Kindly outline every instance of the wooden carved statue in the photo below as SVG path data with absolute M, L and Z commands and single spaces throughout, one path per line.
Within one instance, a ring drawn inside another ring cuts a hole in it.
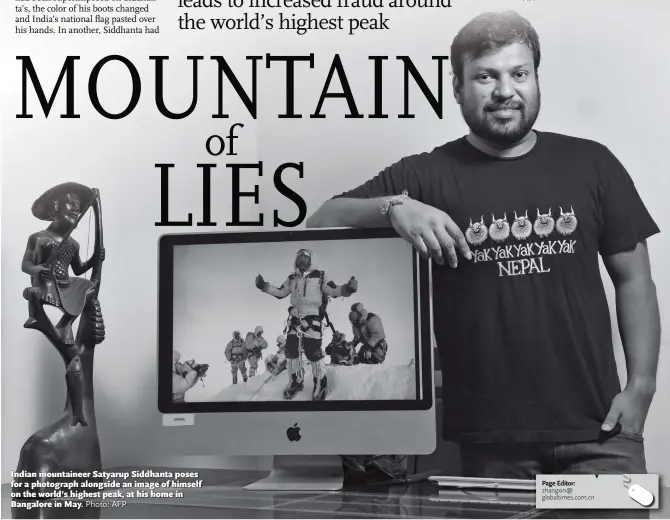
M 23 327 L 40 331 L 57 350 L 64 361 L 67 396 L 65 407 L 58 419 L 30 436 L 21 449 L 17 470 L 18 477 L 13 482 L 34 486 L 33 482 L 41 482 L 44 487 L 29 488 L 14 487 L 12 491 L 19 494 L 26 489 L 37 494 L 37 498 L 12 498 L 18 502 L 42 501 L 39 497 L 39 491 L 54 492 L 53 482 L 77 484 L 69 490 L 91 492 L 83 484 L 86 479 L 71 476 L 73 472 L 91 472 L 101 470 L 101 455 L 94 408 L 93 367 L 95 347 L 105 339 L 105 329 L 98 296 L 105 253 L 103 239 L 101 204 L 99 191 L 74 182 L 68 182 L 51 188 L 36 200 L 32 208 L 33 216 L 50 223 L 47 228 L 30 235 L 22 264 L 22 270 L 30 276 L 31 286 L 25 289 L 23 295 L 28 302 L 28 318 Z M 12 507 L 13 518 L 96 518 L 100 516 L 100 508 L 82 507 L 78 509 L 67 507 Z M 91 258 L 83 263 L 80 257 L 80 245 L 70 236 L 90 207 L 95 217 L 95 240 Z M 62 318 L 54 325 L 45 312 L 44 305 L 53 306 L 62 312 Z M 76 336 L 73 332 L 73 322 L 80 317 Z

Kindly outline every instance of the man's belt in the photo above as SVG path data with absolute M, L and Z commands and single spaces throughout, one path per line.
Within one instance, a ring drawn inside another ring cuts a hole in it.
M 292 322 L 292 327 L 296 330 L 302 329 L 301 322 L 304 321 L 308 326 L 308 330 L 313 330 L 322 333 L 322 323 L 318 316 L 314 315 L 309 315 L 302 318 L 294 318 Z

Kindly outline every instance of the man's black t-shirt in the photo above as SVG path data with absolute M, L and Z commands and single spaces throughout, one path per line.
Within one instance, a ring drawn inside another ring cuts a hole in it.
M 659 231 L 640 198 L 628 173 L 607 147 L 592 141 L 539 131 L 537 141 L 531 152 L 513 159 L 497 159 L 478 151 L 464 137 L 427 152 L 403 158 L 360 187 L 337 197 L 367 198 L 394 195 L 406 190 L 412 198 L 445 211 L 463 230 L 475 258 L 470 262 L 461 257 L 457 268 L 433 264 L 434 327 L 442 366 L 444 398 L 444 430 L 446 439 L 480 442 L 575 442 L 596 439 L 614 397 L 621 390 L 614 358 L 610 314 L 600 272 L 599 254 L 608 255 L 627 250 Z

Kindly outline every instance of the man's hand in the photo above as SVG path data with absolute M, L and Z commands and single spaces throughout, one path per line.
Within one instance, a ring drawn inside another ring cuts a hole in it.
M 358 283 L 354 276 L 353 275 L 347 283 L 347 287 L 350 293 L 352 294 L 357 292 L 358 288 Z
M 432 257 L 440 265 L 444 264 L 443 252 L 446 252 L 449 265 L 453 268 L 457 267 L 458 262 L 456 248 L 460 250 L 463 256 L 470 260 L 472 255 L 462 232 L 453 220 L 443 211 L 415 200 L 409 199 L 400 204 L 393 206 L 390 213 L 390 220 L 393 227 L 401 237 L 411 243 L 424 258 Z
M 263 278 L 260 274 L 256 277 L 255 281 L 256 287 L 261 290 L 265 289 L 266 283 Z
M 644 426 L 650 405 L 653 398 L 653 393 L 644 391 L 627 388 L 616 396 L 613 400 L 610 410 L 602 426 L 602 430 L 608 432 L 614 429 L 618 422 L 621 426 L 623 434 L 639 435 L 643 434 Z
M 35 268 L 35 272 L 34 276 L 38 278 L 40 281 L 45 282 L 49 280 L 51 276 L 51 270 L 43 265 L 40 265 Z

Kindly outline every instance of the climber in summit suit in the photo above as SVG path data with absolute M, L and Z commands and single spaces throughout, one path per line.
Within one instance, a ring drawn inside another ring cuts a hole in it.
M 267 357 L 265 362 L 266 366 L 266 371 L 275 375 L 277 375 L 286 369 L 287 362 L 285 354 L 286 339 L 283 335 L 277 336 L 277 352 Z
M 237 384 L 238 381 L 237 376 L 238 368 L 242 375 L 245 383 L 247 380 L 247 374 L 245 361 L 247 356 L 246 350 L 244 347 L 244 340 L 242 339 L 239 331 L 234 331 L 232 340 L 226 345 L 225 353 L 226 359 L 231 363 L 231 371 L 233 375 L 233 384 Z
M 336 365 L 353 365 L 355 354 L 355 348 L 351 343 L 347 342 L 345 333 L 336 331 L 330 344 L 326 347 L 325 351 L 326 355 L 329 355 L 331 359 L 331 364 Z
M 386 357 L 388 347 L 384 330 L 381 318 L 377 315 L 367 311 L 362 303 L 356 303 L 352 305 L 349 319 L 352 325 L 354 337 L 352 344 L 354 347 L 360 343 L 362 343 L 355 360 L 353 364 L 382 364 Z
M 279 288 L 272 286 L 259 274 L 256 278 L 256 285 L 258 289 L 279 299 L 291 296 L 291 303 L 297 316 L 293 318 L 287 332 L 286 357 L 288 361 L 289 383 L 284 393 L 284 399 L 292 399 L 304 386 L 304 381 L 299 370 L 300 341 L 306 358 L 311 363 L 314 385 L 312 396 L 314 400 L 325 400 L 327 385 L 324 356 L 322 349 L 322 324 L 325 317 L 325 308 L 329 297 L 349 297 L 358 290 L 358 283 L 353 275 L 347 283 L 339 286 L 328 280 L 325 272 L 315 269 L 312 250 L 300 249 L 296 255 L 293 271 Z
M 258 362 L 262 357 L 262 350 L 267 349 L 268 345 L 267 341 L 262 337 L 263 331 L 264 333 L 262 326 L 256 326 L 254 333 L 249 332 L 246 336 L 244 343 L 247 359 L 249 363 L 249 377 L 254 377 L 258 368 Z
M 193 359 L 181 362 L 181 355 L 179 351 L 173 349 L 172 391 L 172 398 L 173 402 L 185 402 L 185 393 L 193 387 L 198 381 L 206 376 L 206 372 L 209 366 L 205 364 L 201 365 L 197 365 Z

